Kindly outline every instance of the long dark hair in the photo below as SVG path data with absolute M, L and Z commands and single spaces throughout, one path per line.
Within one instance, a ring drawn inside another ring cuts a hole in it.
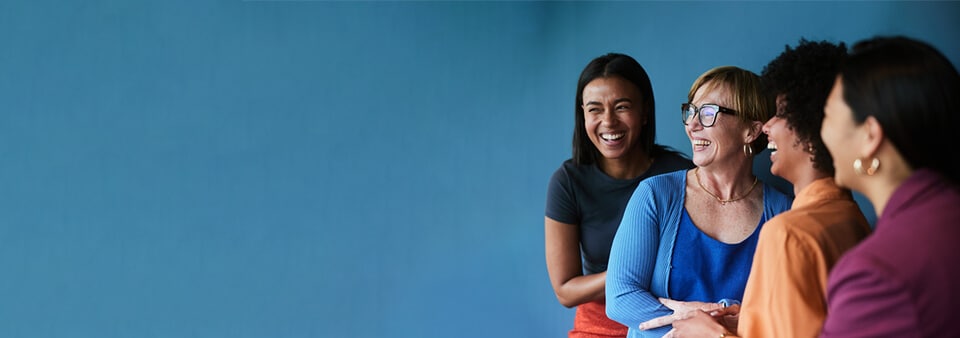
M 960 125 L 960 115 L 956 112 L 960 104 L 960 74 L 947 58 L 933 47 L 923 42 L 904 37 L 878 37 L 857 43 L 841 74 L 845 101 L 851 109 L 854 120 L 860 125 L 869 116 L 873 116 L 881 126 L 885 135 L 913 169 L 927 168 L 937 171 L 955 183 L 960 183 L 960 157 L 940 151 L 956 142 L 954 134 Z
M 640 92 L 641 107 L 647 123 L 644 127 L 640 136 L 640 145 L 645 153 L 651 156 L 661 152 L 663 148 L 654 145 L 656 130 L 655 115 L 655 104 L 652 85 L 644 68 L 634 59 L 626 54 L 610 53 L 592 60 L 582 71 L 578 81 L 575 104 L 575 127 L 573 135 L 573 159 L 576 164 L 580 165 L 596 163 L 601 156 L 600 152 L 590 140 L 585 129 L 585 118 L 583 108 L 583 91 L 587 84 L 596 79 L 618 76 L 634 84 Z

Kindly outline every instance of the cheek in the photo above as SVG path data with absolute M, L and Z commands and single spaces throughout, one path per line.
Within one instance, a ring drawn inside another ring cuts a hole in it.
M 823 124 L 821 132 L 821 137 L 825 145 L 831 153 L 835 151 L 834 148 L 835 145 L 834 140 L 834 134 L 831 127 L 829 125 Z
M 621 121 L 635 130 L 640 130 L 644 126 L 644 122 L 642 118 L 643 117 L 635 116 L 625 116 Z
M 584 125 L 587 130 L 589 130 L 596 127 L 597 123 L 598 125 L 597 120 L 590 117 L 585 117 L 584 121 Z

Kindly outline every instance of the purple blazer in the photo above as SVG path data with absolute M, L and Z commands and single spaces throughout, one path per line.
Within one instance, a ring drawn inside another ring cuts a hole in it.
M 821 337 L 960 337 L 960 317 L 956 314 L 960 306 L 960 189 L 936 172 L 924 168 L 916 171 L 892 194 L 878 222 L 874 233 L 842 257 L 828 277 L 828 312 Z

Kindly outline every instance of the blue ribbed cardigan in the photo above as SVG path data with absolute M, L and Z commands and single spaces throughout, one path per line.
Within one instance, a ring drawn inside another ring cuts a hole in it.
M 672 326 L 642 332 L 637 328 L 640 323 L 658 317 L 671 314 L 672 310 L 660 304 L 658 297 L 669 298 L 668 285 L 672 257 L 684 203 L 687 171 L 683 170 L 649 178 L 640 183 L 629 201 L 612 245 L 606 280 L 606 309 L 608 317 L 627 326 L 629 330 L 628 337 L 662 337 Z M 792 198 L 763 183 L 763 201 L 764 207 L 761 223 L 790 208 Z M 714 302 L 719 300 L 701 300 L 708 302 Z

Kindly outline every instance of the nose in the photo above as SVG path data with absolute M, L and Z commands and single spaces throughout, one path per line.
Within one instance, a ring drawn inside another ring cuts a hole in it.
M 687 121 L 686 126 L 686 127 L 691 129 L 692 130 L 696 130 L 703 129 L 703 127 L 701 123 L 700 124 L 700 119 L 699 112 L 694 112 L 694 114 L 690 116 L 689 121 Z
M 607 126 L 614 125 L 617 121 L 612 110 L 608 109 L 601 115 L 600 119 L 603 125 Z
M 770 129 L 775 122 L 776 120 L 777 122 L 778 117 L 774 116 L 765 123 L 762 128 L 762 132 L 765 134 L 769 135 L 770 131 Z

